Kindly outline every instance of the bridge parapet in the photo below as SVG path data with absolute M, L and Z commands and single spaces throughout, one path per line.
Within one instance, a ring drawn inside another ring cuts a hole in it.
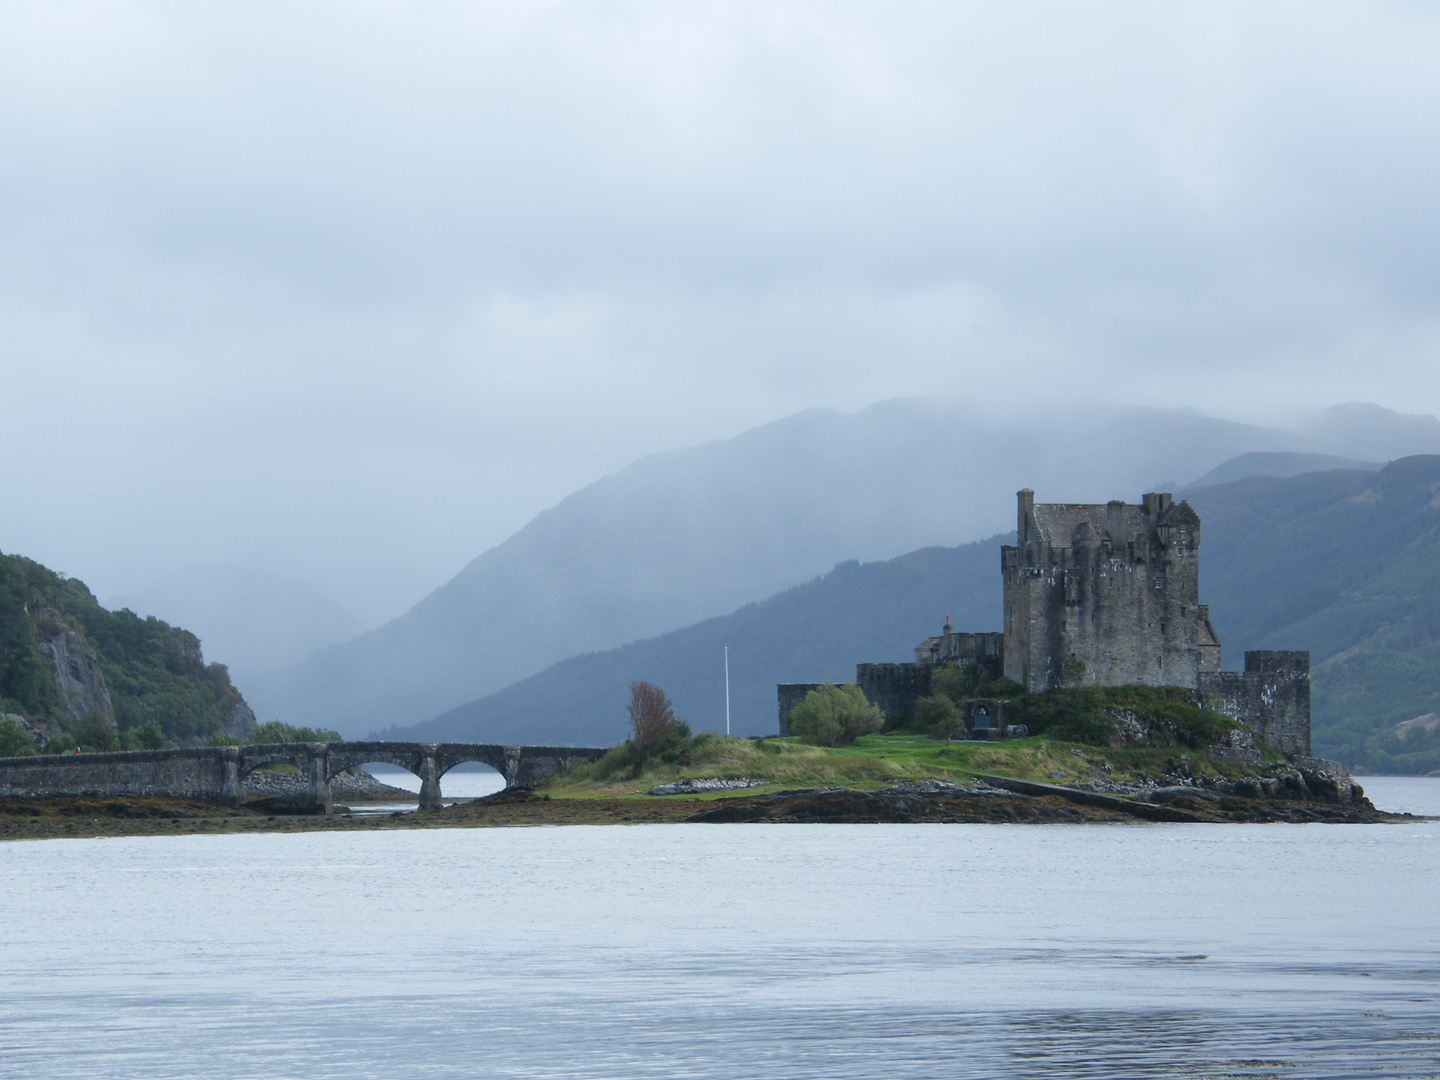
M 0 758 L 0 796 L 160 796 L 208 799 L 232 806 L 245 802 L 244 777 L 260 766 L 279 764 L 294 766 L 308 779 L 304 810 L 329 814 L 333 808 L 330 781 L 334 775 L 367 762 L 385 762 L 405 769 L 421 777 L 420 807 L 426 809 L 440 807 L 440 778 L 455 766 L 472 760 L 492 767 L 504 777 L 507 786 L 525 786 L 577 764 L 595 760 L 608 752 L 602 748 L 553 747 L 489 744 L 358 741 L 329 743 L 268 744 L 14 758 Z

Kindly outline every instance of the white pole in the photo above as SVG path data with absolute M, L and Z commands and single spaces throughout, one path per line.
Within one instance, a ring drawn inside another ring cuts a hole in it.
M 730 737 L 730 699 L 728 669 L 728 644 L 724 649 L 725 669 L 725 691 L 726 713 L 726 736 Z

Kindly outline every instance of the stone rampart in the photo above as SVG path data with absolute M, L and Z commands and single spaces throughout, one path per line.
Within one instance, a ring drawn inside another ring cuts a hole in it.
M 857 665 L 857 681 L 867 700 L 878 707 L 888 720 L 904 719 L 913 714 L 916 704 L 930 693 L 933 665 L 916 663 L 863 663 Z
M 1308 756 L 1311 752 L 1310 710 L 1310 654 L 1306 652 L 1276 651 L 1251 651 L 1245 653 L 1245 670 L 1241 672 L 1204 672 L 1199 675 L 1199 692 L 1205 706 L 1248 726 L 1270 745 L 1288 754 Z

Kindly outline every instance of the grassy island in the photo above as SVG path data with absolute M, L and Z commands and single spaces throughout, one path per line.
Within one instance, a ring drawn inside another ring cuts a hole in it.
M 947 743 L 911 731 L 867 735 L 839 748 L 810 746 L 794 738 L 737 739 L 701 734 L 674 753 L 657 755 L 627 769 L 617 769 L 609 758 L 550 779 L 539 790 L 558 797 L 640 797 L 653 788 L 681 780 L 744 778 L 763 780 L 780 787 L 847 787 L 870 791 L 906 781 L 937 779 L 965 784 L 984 774 L 1048 783 L 1104 781 L 1117 784 L 1153 782 L 1166 776 L 1236 778 L 1254 775 L 1255 771 L 1235 762 L 1214 758 L 1206 751 L 1172 747 L 1100 747 L 1055 740 L 1042 735 L 1013 740 Z

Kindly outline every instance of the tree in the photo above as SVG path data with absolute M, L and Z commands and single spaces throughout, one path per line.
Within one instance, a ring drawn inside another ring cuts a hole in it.
M 340 734 L 332 730 L 293 726 L 278 720 L 273 720 L 256 726 L 244 740 L 251 744 L 334 742 L 343 740 Z
M 1086 663 L 1079 657 L 1072 653 L 1067 657 L 1062 666 L 1062 680 L 1065 685 L 1072 686 L 1079 686 L 1083 681 L 1087 668 Z
M 166 737 L 159 723 L 153 719 L 145 723 L 120 733 L 121 749 L 132 750 L 157 750 L 170 748 L 174 746 Z
M 678 731 L 678 724 L 671 701 L 662 689 L 645 681 L 635 681 L 630 684 L 631 700 L 628 711 L 633 741 L 643 746 L 657 743 L 674 736 Z
M 0 757 L 9 757 L 32 756 L 37 754 L 37 748 L 34 739 L 25 725 L 18 720 L 8 717 L 0 717 Z
M 63 732 L 71 737 L 76 747 L 85 752 L 108 752 L 120 749 L 120 740 L 117 732 L 99 715 L 92 713 L 80 719 L 62 722 Z
M 965 729 L 961 712 L 953 701 L 945 693 L 936 693 L 920 700 L 915 707 L 915 719 L 936 738 L 943 738 L 948 742 L 956 736 L 964 733 Z
M 851 683 L 839 685 L 828 683 L 821 688 L 810 692 L 802 702 L 791 710 L 788 730 L 805 742 L 821 746 L 835 746 L 850 743 L 860 736 L 878 731 L 884 726 L 884 716 L 877 707 L 869 703 L 858 685 Z
M 976 695 L 978 689 L 984 681 L 984 674 L 976 663 L 968 661 L 963 664 L 951 661 L 937 667 L 932 674 L 931 686 L 935 693 L 944 695 L 956 704 Z

